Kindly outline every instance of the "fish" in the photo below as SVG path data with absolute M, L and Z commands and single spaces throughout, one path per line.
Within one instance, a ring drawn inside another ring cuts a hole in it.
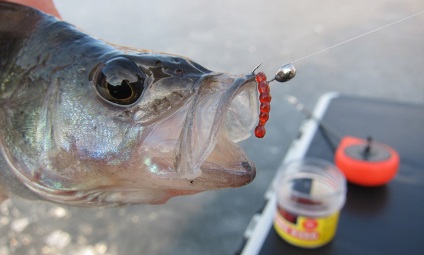
M 211 71 L 190 59 L 182 56 L 114 45 L 89 35 L 70 24 L 38 10 L 16 4 L 0 2 L 0 198 L 19 197 L 36 201 L 41 200 L 67 205 L 88 207 L 139 204 L 161 204 L 176 196 L 196 194 L 200 192 L 225 188 L 236 188 L 252 182 L 256 174 L 256 168 L 238 143 L 248 138 L 258 120 L 259 104 L 254 72 L 238 75 Z

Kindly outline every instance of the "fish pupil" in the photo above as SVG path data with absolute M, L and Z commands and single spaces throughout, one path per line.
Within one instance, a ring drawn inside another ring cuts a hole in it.
M 117 85 L 113 85 L 109 83 L 107 84 L 110 95 L 116 99 L 126 99 L 131 97 L 132 93 L 131 87 L 129 81 L 127 80 L 122 80 L 121 84 Z

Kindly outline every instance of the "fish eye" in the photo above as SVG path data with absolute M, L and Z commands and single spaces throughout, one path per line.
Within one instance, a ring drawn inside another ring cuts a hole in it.
M 141 70 L 134 62 L 129 59 L 122 57 L 116 57 L 98 65 L 94 69 L 96 74 L 90 76 L 90 81 L 91 79 L 99 95 L 105 100 L 118 105 L 130 105 L 136 102 L 140 97 L 144 88 L 145 75 Z

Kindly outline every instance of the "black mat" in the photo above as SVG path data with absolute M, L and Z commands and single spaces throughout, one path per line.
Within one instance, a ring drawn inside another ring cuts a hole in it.
M 389 145 L 398 151 L 401 159 L 400 169 L 395 179 L 385 186 L 374 188 L 366 188 L 349 184 L 346 204 L 341 212 L 338 230 L 335 239 L 329 244 L 321 248 L 310 250 L 298 248 L 290 245 L 283 241 L 271 227 L 259 254 L 263 255 L 274 254 L 312 254 L 375 255 L 424 254 L 424 105 L 417 105 L 342 96 L 333 100 L 322 119 L 343 135 L 349 135 L 364 138 L 371 134 L 375 140 Z M 306 156 L 320 158 L 333 161 L 333 147 L 324 134 L 321 130 L 316 133 Z

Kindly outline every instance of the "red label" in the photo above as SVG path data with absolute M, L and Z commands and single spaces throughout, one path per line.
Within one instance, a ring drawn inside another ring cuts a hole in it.
M 303 222 L 303 227 L 308 230 L 316 229 L 318 226 L 318 222 L 316 220 L 312 219 L 307 219 L 307 220 Z

